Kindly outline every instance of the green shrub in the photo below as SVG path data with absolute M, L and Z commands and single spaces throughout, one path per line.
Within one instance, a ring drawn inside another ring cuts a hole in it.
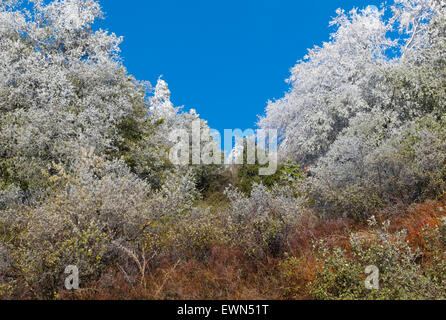
M 323 161 L 314 169 L 313 176 L 309 179 L 307 184 L 314 206 L 319 212 L 331 215 L 346 215 L 360 219 L 366 218 L 375 211 L 396 201 L 401 201 L 407 204 L 428 199 L 434 199 L 443 195 L 446 189 L 446 115 L 441 118 L 433 116 L 426 116 L 400 129 L 396 129 L 391 137 L 380 142 L 378 147 L 369 145 L 377 143 L 369 130 L 380 126 L 374 123 L 372 118 L 368 124 L 361 120 L 361 126 L 371 126 L 367 130 L 356 128 L 356 130 L 363 130 L 362 135 L 352 137 L 348 135 L 336 142 Z
M 438 282 L 429 272 L 425 272 L 419 263 L 420 251 L 411 249 L 406 239 L 406 232 L 400 232 L 393 234 L 388 232 L 388 224 L 384 223 L 380 228 L 375 229 L 369 234 L 351 234 L 351 252 L 340 248 L 329 249 L 324 243 L 319 243 L 319 261 L 323 266 L 317 273 L 315 280 L 309 284 L 309 290 L 316 299 L 327 299 L 331 300 L 342 299 L 352 300 L 363 299 L 397 300 L 440 299 L 446 297 L 446 287 Z M 367 289 L 364 282 L 366 278 L 365 271 L 367 266 L 376 266 L 379 270 L 379 290 Z M 369 222 L 372 229 L 378 226 L 373 217 Z

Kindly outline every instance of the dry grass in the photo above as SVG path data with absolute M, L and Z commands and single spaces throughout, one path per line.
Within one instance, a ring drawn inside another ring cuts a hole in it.
M 391 225 L 391 232 L 402 230 L 408 230 L 407 239 L 412 247 L 417 247 L 421 249 L 425 249 L 425 242 L 423 238 L 423 230 L 427 228 L 431 228 L 440 226 L 441 218 L 446 216 L 446 207 L 445 202 L 435 201 L 429 201 L 422 204 L 415 205 L 411 207 L 402 215 L 393 219 Z
M 244 255 L 242 251 L 220 245 L 212 248 L 209 258 L 205 262 L 192 259 L 175 261 L 171 260 L 147 269 L 144 283 L 140 283 L 141 275 L 126 275 L 117 268 L 106 273 L 99 281 L 86 285 L 87 289 L 80 290 L 75 294 L 61 291 L 59 299 L 92 299 L 99 300 L 132 299 L 136 300 L 143 299 L 155 300 L 174 299 L 196 300 L 201 299 L 226 300 L 265 299 L 312 299 L 306 289 L 308 283 L 312 282 L 319 267 L 313 245 L 317 241 L 321 240 L 331 247 L 340 247 L 349 250 L 349 233 L 353 231 L 361 233 L 365 236 L 370 235 L 366 223 L 358 223 L 348 219 L 322 220 L 309 213 L 302 218 L 301 223 L 289 241 L 289 251 L 279 258 L 269 258 L 265 261 L 255 261 Z M 394 232 L 404 229 L 408 231 L 407 239 L 413 247 L 424 248 L 423 230 L 439 225 L 440 218 L 446 216 L 446 201 L 430 201 L 407 208 L 393 209 L 390 231 Z

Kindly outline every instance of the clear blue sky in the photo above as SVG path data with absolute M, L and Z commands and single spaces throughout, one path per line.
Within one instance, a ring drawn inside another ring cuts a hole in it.
M 146 80 L 154 84 L 160 75 L 169 83 L 173 102 L 179 106 L 184 105 L 186 111 L 194 107 L 203 118 L 208 120 L 211 127 L 219 130 L 256 128 L 257 116 L 263 113 L 268 100 L 282 97 L 288 86 L 284 81 L 289 75 L 290 68 L 306 54 L 308 48 L 327 40 L 331 31 L 328 25 L 330 18 L 335 16 L 335 10 L 340 7 L 349 10 L 354 7 L 364 8 L 368 5 L 379 5 L 382 0 L 331 0 L 309 1 L 287 0 L 136 0 L 118 1 L 114 0 L 101 0 L 102 4 L 106 19 L 97 25 L 125 38 L 121 48 L 125 66 L 138 80 Z

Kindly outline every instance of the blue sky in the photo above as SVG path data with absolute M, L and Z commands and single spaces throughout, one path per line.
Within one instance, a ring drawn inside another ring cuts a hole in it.
M 354 7 L 364 8 L 368 5 L 379 5 L 382 0 L 331 0 L 309 1 L 285 0 L 143 0 L 101 0 L 102 4 L 106 19 L 97 25 L 125 38 L 121 48 L 125 66 L 138 80 L 146 80 L 154 84 L 160 75 L 167 81 L 172 92 L 172 101 L 186 110 L 193 108 L 217 130 L 255 128 L 258 115 L 262 115 L 269 99 L 281 98 L 288 87 L 284 80 L 289 76 L 289 69 L 306 54 L 307 49 L 328 40 L 331 31 L 328 25 L 330 18 L 335 16 L 335 10 L 340 7 L 348 10 Z

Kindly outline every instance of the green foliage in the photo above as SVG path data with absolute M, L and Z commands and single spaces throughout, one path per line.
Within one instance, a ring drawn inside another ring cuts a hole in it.
M 445 284 L 438 281 L 429 270 L 424 270 L 419 263 L 420 252 L 411 248 L 405 239 L 407 233 L 401 232 L 390 234 L 386 223 L 367 234 L 352 234 L 350 239 L 351 247 L 351 253 L 338 247 L 331 250 L 321 242 L 319 246 L 319 259 L 323 266 L 317 273 L 315 280 L 309 284 L 310 292 L 318 299 L 337 299 L 356 300 L 360 299 L 373 300 L 406 300 L 429 299 L 440 299 L 446 295 L 446 289 Z M 379 269 L 379 289 L 367 289 L 365 285 L 365 268 L 372 265 Z M 372 229 L 378 226 L 373 217 L 369 222 Z
M 446 287 L 446 259 L 445 255 L 446 249 L 446 219 L 443 218 L 440 226 L 435 228 L 426 228 L 423 233 L 426 244 L 426 257 L 431 260 L 426 263 L 425 270 L 425 274 L 438 286 Z
M 235 185 L 240 191 L 247 195 L 251 193 L 254 184 L 261 184 L 271 189 L 275 184 L 293 184 L 301 182 L 305 179 L 305 174 L 300 165 L 293 161 L 287 161 L 289 162 L 280 163 L 275 174 L 264 176 L 259 175 L 259 171 L 262 166 L 257 163 L 253 165 L 245 164 L 238 166 L 237 170 L 237 182 Z
M 298 163 L 291 161 L 287 161 L 289 162 L 281 163 L 279 166 L 279 170 L 281 174 L 281 179 L 282 181 L 286 181 L 292 183 L 296 183 L 304 180 L 305 176 L 304 172 L 302 169 L 301 165 L 297 164 Z
M 156 252 L 159 258 L 164 256 L 174 261 L 190 259 L 191 258 L 203 261 L 207 259 L 213 246 L 223 242 L 223 236 L 222 217 L 212 212 L 208 209 L 200 208 L 196 208 L 181 215 L 163 219 L 155 223 L 150 225 L 150 233 L 146 235 L 145 241 L 145 245 L 149 247 L 152 252 Z

